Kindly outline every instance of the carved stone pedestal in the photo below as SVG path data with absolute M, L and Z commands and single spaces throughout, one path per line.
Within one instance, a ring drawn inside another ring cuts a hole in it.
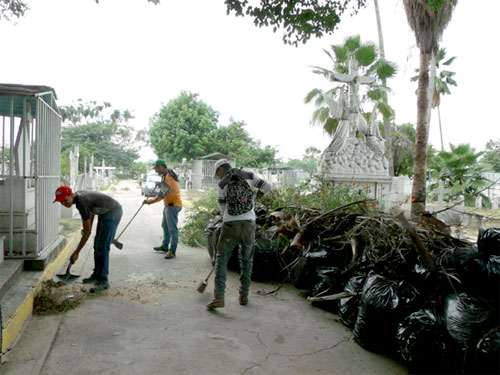
M 359 185 L 362 189 L 366 190 L 366 194 L 371 198 L 379 200 L 390 193 L 392 180 L 389 174 L 388 167 L 388 161 L 375 145 L 370 143 L 372 140 L 368 138 L 367 142 L 354 137 L 348 137 L 340 149 L 333 151 L 327 148 L 321 156 L 318 167 L 318 174 L 322 179 L 336 183 L 346 183 Z

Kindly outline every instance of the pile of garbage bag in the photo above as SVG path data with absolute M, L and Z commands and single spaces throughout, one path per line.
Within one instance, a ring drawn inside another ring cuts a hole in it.
M 258 213 L 253 274 L 253 279 L 261 281 L 283 280 L 308 293 L 308 300 L 315 305 L 338 314 L 343 324 L 353 330 L 355 340 L 365 349 L 399 357 L 414 373 L 499 373 L 500 333 L 500 228 L 480 229 L 477 244 L 455 238 L 428 222 L 410 223 L 414 231 L 413 237 L 396 216 L 378 213 L 357 214 L 335 210 L 328 212 L 310 211 L 275 214 L 261 208 Z M 210 222 L 206 230 L 209 248 L 217 249 L 217 237 L 223 221 L 218 216 Z M 238 272 L 237 248 L 227 266 Z M 429 255 L 427 261 L 422 255 L 423 251 Z M 214 249 L 208 253 L 213 257 Z

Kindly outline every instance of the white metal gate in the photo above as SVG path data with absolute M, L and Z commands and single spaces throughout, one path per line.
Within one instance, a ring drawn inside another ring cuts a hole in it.
M 55 93 L 51 88 L 44 86 L 0 85 L 0 124 L 1 128 L 0 141 L 1 151 L 0 160 L 0 237 L 6 237 L 4 242 L 7 258 L 35 258 L 57 238 L 60 211 L 58 205 L 52 203 L 55 191 L 60 181 L 60 155 L 61 117 L 55 102 Z

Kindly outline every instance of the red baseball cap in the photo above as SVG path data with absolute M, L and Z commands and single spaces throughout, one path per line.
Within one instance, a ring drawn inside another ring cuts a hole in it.
M 72 189 L 68 186 L 63 185 L 63 186 L 58 187 L 55 192 L 56 199 L 52 202 L 54 203 L 57 202 L 61 202 L 65 200 L 69 194 L 70 195 L 73 194 Z

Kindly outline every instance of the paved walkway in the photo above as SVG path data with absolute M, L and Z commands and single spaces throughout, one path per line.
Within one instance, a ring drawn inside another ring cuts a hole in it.
M 121 238 L 124 250 L 112 249 L 110 267 L 110 290 L 97 297 L 88 299 L 76 309 L 60 315 L 35 316 L 27 324 L 21 337 L 0 368 L 2 374 L 66 375 L 71 374 L 248 374 L 406 374 L 407 370 L 392 359 L 366 351 L 354 342 L 352 332 L 340 323 L 337 316 L 309 305 L 299 291 L 287 284 L 275 294 L 261 295 L 255 292 L 272 290 L 278 285 L 266 283 L 252 283 L 249 306 L 238 305 L 238 279 L 234 271 L 229 274 L 225 309 L 210 311 L 204 307 L 212 299 L 213 277 L 203 295 L 196 291 L 198 285 L 207 275 L 211 267 L 206 250 L 180 246 L 177 258 L 168 260 L 151 249 L 161 241 L 161 203 L 144 207 Z M 124 205 L 124 215 L 119 230 L 125 226 L 140 205 L 143 198 L 136 182 L 120 182 L 115 191 L 109 192 Z M 72 272 L 85 276 L 91 273 L 93 265 L 92 249 L 87 245 Z M 77 291 L 83 286 L 78 279 L 74 287 Z M 180 222 L 182 223 L 187 210 L 183 210 Z

